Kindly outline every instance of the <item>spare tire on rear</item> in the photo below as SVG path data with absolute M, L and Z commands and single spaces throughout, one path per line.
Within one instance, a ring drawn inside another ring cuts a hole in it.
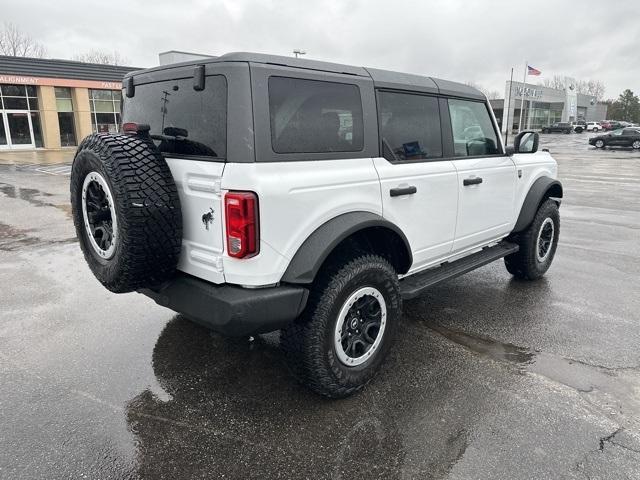
M 85 258 L 96 278 L 112 292 L 121 293 L 161 284 L 174 274 L 181 250 L 182 220 L 178 192 L 170 170 L 162 155 L 150 139 L 125 134 L 94 134 L 85 138 L 79 146 L 73 162 L 70 185 L 72 212 L 77 235 Z

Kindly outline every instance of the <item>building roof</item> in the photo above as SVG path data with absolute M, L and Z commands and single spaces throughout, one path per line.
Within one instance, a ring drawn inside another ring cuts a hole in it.
M 371 78 L 376 86 L 383 88 L 389 88 L 414 90 L 475 98 L 484 100 L 485 96 L 478 90 L 465 84 L 418 75 L 341 64 L 307 59 L 258 53 L 242 52 L 234 52 L 219 56 L 156 67 L 137 73 L 183 67 L 191 65 L 198 65 L 223 62 L 245 62 L 278 65 L 304 69 L 344 74 Z
M 126 73 L 140 69 L 134 67 L 118 66 L 99 64 L 94 64 L 68 60 L 47 59 L 7 56 L 0 56 L 0 75 L 10 75 L 87 80 L 113 82 L 121 82 Z

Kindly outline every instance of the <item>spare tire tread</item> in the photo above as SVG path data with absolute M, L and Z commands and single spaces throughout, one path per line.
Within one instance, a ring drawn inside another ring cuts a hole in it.
M 116 255 L 110 265 L 97 261 L 91 250 L 91 245 L 81 241 L 84 255 L 96 276 L 109 290 L 120 293 L 161 284 L 174 274 L 181 250 L 182 228 L 181 208 L 177 189 L 168 165 L 151 140 L 123 134 L 93 134 L 81 142 L 74 160 L 71 183 L 72 203 L 74 207 L 74 221 L 79 238 L 85 234 L 78 194 L 81 190 L 85 175 L 81 175 L 83 156 L 95 154 L 99 159 L 107 179 L 112 189 L 118 222 L 118 232 L 119 240 Z

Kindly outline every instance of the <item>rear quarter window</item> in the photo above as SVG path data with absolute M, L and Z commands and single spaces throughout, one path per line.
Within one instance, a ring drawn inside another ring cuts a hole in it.
M 134 98 L 129 98 L 123 95 L 123 123 L 131 122 L 151 125 L 150 134 L 161 152 L 169 156 L 196 156 L 222 159 L 226 157 L 227 111 L 227 82 L 223 75 L 206 76 L 205 90 L 197 91 L 193 88 L 193 78 L 180 79 L 136 85 Z
M 362 150 L 364 134 L 362 106 L 359 87 L 352 84 L 272 76 L 268 80 L 271 141 L 275 153 L 308 153 L 353 152 Z

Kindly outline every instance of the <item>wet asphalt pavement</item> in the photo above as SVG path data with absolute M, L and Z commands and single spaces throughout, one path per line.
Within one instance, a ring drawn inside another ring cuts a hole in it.
M 274 334 L 249 339 L 225 339 L 193 324 L 139 294 L 114 295 L 102 288 L 90 273 L 75 239 L 68 202 L 68 178 L 62 169 L 22 166 L 9 154 L 1 154 L 0 181 L 0 479 L 65 478 L 115 479 L 124 478 L 327 478 L 338 479 L 377 478 L 640 479 L 640 153 L 626 150 L 596 151 L 586 145 L 587 135 L 546 135 L 541 139 L 558 161 L 566 195 L 562 205 L 560 243 L 553 266 L 543 280 L 533 283 L 512 280 L 500 261 L 436 287 L 420 298 L 407 303 L 396 347 L 379 376 L 362 393 L 342 401 L 323 400 L 296 384 L 288 374 Z

